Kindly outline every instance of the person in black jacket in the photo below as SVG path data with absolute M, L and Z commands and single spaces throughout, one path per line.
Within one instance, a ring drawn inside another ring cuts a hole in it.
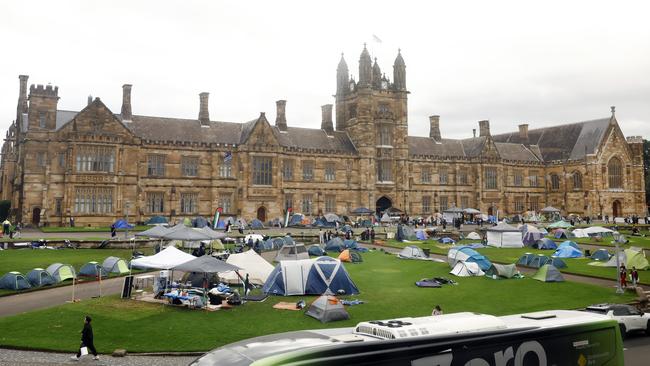
M 85 316 L 84 326 L 81 332 L 82 335 L 80 348 L 76 355 L 71 358 L 78 361 L 81 356 L 81 347 L 87 347 L 88 351 L 93 354 L 95 360 L 99 360 L 99 358 L 96 350 L 94 344 L 93 336 L 93 332 L 91 324 L 90 324 L 92 320 L 90 316 Z

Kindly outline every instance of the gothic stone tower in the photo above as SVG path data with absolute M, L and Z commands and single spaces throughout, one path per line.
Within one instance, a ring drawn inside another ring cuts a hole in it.
M 342 57 L 337 69 L 336 120 L 336 130 L 347 131 L 359 153 L 360 179 L 361 187 L 359 201 L 371 208 L 384 209 L 391 206 L 402 209 L 406 207 L 409 184 L 407 168 L 408 150 L 407 136 L 408 132 L 407 109 L 407 96 L 404 61 L 399 51 L 393 66 L 393 79 L 392 83 L 382 72 L 375 58 L 374 65 L 365 44 L 359 62 L 358 83 L 350 76 L 346 62 Z

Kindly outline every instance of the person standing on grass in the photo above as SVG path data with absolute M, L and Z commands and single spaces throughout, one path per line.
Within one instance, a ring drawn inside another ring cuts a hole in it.
M 619 275 L 620 277 L 621 287 L 626 288 L 627 286 L 627 272 L 625 266 L 621 266 Z
M 639 280 L 638 272 L 636 268 L 633 265 L 631 272 L 630 271 L 630 276 L 632 281 L 633 287 L 636 287 Z
M 80 348 L 76 355 L 71 357 L 74 360 L 79 360 L 81 356 L 81 348 L 86 347 L 90 353 L 92 353 L 94 357 L 94 360 L 99 360 L 97 352 L 94 345 L 93 332 L 91 324 L 90 324 L 92 320 L 90 316 L 85 316 L 83 329 L 81 332 L 82 335 Z
M 251 290 L 251 285 L 249 277 L 249 274 L 247 273 L 243 284 L 244 288 L 244 297 L 247 297 L 249 294 Z
M 116 231 L 116 227 L 115 224 L 111 224 L 110 228 L 111 234 L 111 238 L 114 239 L 115 239 L 116 235 L 117 235 Z

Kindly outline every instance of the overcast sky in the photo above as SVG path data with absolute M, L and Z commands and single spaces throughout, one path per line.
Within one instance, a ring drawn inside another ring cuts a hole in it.
M 402 1 L 153 1 L 24 1 L 0 2 L 0 125 L 3 133 L 15 117 L 19 74 L 30 75 L 29 83 L 59 85 L 59 109 L 79 110 L 85 106 L 88 94 L 100 97 L 115 114 L 120 112 L 122 83 L 132 83 L 133 114 L 188 118 L 198 118 L 199 92 L 209 91 L 211 120 L 241 122 L 251 120 L 264 110 L 272 124 L 275 119 L 275 100 L 287 99 L 287 121 L 290 126 L 320 128 L 321 105 L 334 102 L 337 64 L 343 51 L 351 73 L 358 76 L 358 60 L 364 41 L 386 75 L 392 79 L 392 64 L 400 47 L 407 66 L 407 87 L 409 91 L 409 134 L 428 136 L 428 115 L 440 114 L 442 137 L 470 137 L 479 120 L 490 119 L 492 134 L 516 130 L 519 123 L 530 123 L 530 128 L 607 117 L 610 105 L 617 106 L 617 117 L 625 135 L 650 136 L 650 5 L 643 1 L 542 1 L 462 1 L 412 2 Z

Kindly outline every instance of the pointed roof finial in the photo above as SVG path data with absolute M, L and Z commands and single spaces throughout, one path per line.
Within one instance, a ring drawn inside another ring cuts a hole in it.
M 616 107 L 614 106 L 612 106 L 610 107 L 612 116 L 613 118 L 615 114 L 615 109 Z
M 364 42 L 364 43 L 363 46 L 364 44 L 364 49 L 366 49 L 366 42 Z

